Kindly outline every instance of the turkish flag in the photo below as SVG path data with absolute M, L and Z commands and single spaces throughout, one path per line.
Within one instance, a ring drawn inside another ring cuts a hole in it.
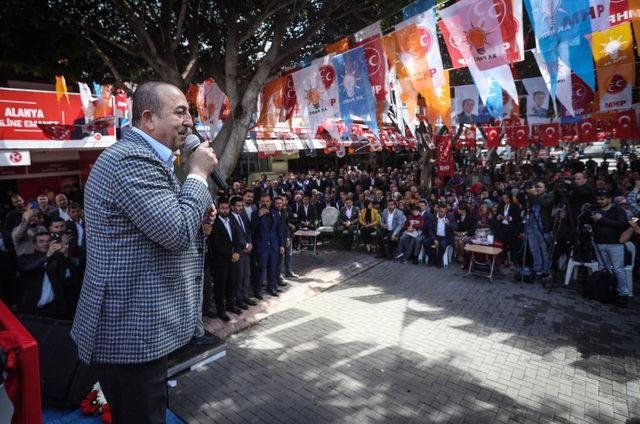
M 452 154 L 451 143 L 451 137 L 447 135 L 448 136 L 440 136 L 436 135 L 434 138 L 437 146 L 436 150 L 437 154 L 437 162 L 438 172 L 437 170 L 439 176 L 453 176 L 455 171 L 455 165 Z
M 529 146 L 529 126 L 516 126 L 510 128 L 511 135 L 510 136 L 510 145 L 515 148 L 524 148 Z
M 598 141 L 597 128 L 596 123 L 593 119 L 587 118 L 580 121 L 577 125 L 577 141 L 582 143 Z
M 494 148 L 499 147 L 502 134 L 502 129 L 499 127 L 488 127 L 484 130 L 487 137 L 487 148 Z
M 637 137 L 639 132 L 638 131 L 635 112 L 632 110 L 628 110 L 630 111 L 621 112 L 614 115 L 611 120 L 613 125 L 614 138 L 630 138 Z
M 553 123 L 551 124 L 545 124 L 540 126 L 539 130 L 539 134 L 542 142 L 545 147 L 556 147 L 559 145 L 560 129 L 558 123 Z

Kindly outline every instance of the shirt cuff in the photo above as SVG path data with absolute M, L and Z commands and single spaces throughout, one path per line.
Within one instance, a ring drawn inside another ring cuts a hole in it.
M 187 179 L 191 178 L 202 182 L 203 183 L 208 187 L 208 183 L 207 183 L 206 179 L 198 175 L 191 173 L 193 174 L 188 174 Z

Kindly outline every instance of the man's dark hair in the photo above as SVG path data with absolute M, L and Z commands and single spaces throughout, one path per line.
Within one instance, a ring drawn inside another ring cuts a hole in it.
M 221 197 L 220 199 L 219 197 L 218 203 L 218 207 L 222 204 L 229 204 L 229 200 L 225 197 Z
M 79 203 L 75 202 L 71 202 L 69 206 L 69 209 L 81 209 L 81 207 Z
M 52 225 L 55 223 L 60 222 L 62 222 L 66 224 L 66 222 L 63 218 L 59 217 L 58 217 L 51 220 L 49 225 L 51 226 Z
M 51 235 L 49 232 L 45 231 L 38 231 L 33 237 L 33 243 L 35 244 L 39 236 L 45 236 L 51 237 Z
M 231 197 L 229 202 L 231 207 L 235 207 L 235 206 L 239 201 L 243 201 L 243 199 L 239 196 L 236 195 Z
M 158 87 L 168 83 L 157 81 L 147 81 L 138 86 L 134 92 L 132 98 L 133 105 L 132 106 L 132 125 L 136 127 L 140 125 L 142 114 L 146 109 L 159 116 L 160 116 L 162 103 L 158 94 Z

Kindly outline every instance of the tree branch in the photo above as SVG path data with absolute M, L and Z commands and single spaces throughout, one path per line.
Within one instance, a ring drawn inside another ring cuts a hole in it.
M 258 15 L 254 21 L 250 23 L 248 27 L 239 38 L 239 44 L 242 44 L 251 38 L 260 27 L 265 21 L 276 13 L 285 8 L 295 3 L 295 0 L 279 1 L 275 0 L 271 0 L 267 5 L 264 12 Z
M 158 55 L 157 49 L 155 44 L 151 37 L 145 28 L 144 22 L 139 18 L 136 15 L 134 7 L 126 0 L 110 0 L 114 5 L 124 12 L 125 16 L 138 40 L 141 44 L 145 44 L 149 52 L 151 57 L 157 57 Z
M 170 46 L 170 51 L 175 52 L 180 42 L 184 28 L 184 24 L 186 17 L 187 8 L 188 0 L 182 0 L 176 26 L 176 32 L 175 37 L 173 41 Z M 197 10 L 195 13 L 197 14 Z
M 99 56 L 105 63 L 109 68 L 115 79 L 117 83 L 121 83 L 123 81 L 120 74 L 113 63 L 110 59 L 92 38 L 86 35 L 84 36 L 94 48 Z

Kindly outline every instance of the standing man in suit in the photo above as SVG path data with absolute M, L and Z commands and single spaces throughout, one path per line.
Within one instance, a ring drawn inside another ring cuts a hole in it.
M 274 208 L 281 221 L 281 230 L 284 241 L 284 253 L 278 256 L 277 267 L 278 281 L 278 285 L 284 287 L 288 285 L 284 280 L 281 270 L 283 259 L 285 263 L 285 276 L 289 278 L 296 278 L 292 270 L 291 258 L 292 248 L 292 226 L 295 227 L 290 221 L 290 212 L 286 204 L 286 196 L 282 195 L 274 200 Z
M 239 259 L 236 263 L 236 305 L 241 309 L 248 309 L 248 305 L 255 306 L 256 302 L 249 298 L 250 270 L 250 256 L 253 249 L 250 221 L 247 219 L 242 198 L 238 196 L 233 196 L 230 201 L 230 205 L 232 210 L 232 218 L 235 222 L 238 231 L 239 243 Z
M 80 360 L 93 366 L 110 406 L 114 423 L 164 423 L 167 404 L 166 391 L 167 355 L 205 332 L 197 327 L 200 316 L 204 262 L 204 238 L 202 226 L 212 202 L 206 179 L 217 166 L 218 161 L 209 143 L 202 143 L 190 157 L 190 172 L 181 186 L 173 171 L 174 151 L 182 148 L 193 122 L 185 96 L 179 88 L 165 82 L 144 82 L 133 93 L 132 128 L 122 140 L 105 150 L 93 166 L 85 190 L 87 269 L 71 334 L 78 347 Z M 197 328 L 203 333 L 195 334 Z
M 267 283 L 268 292 L 271 296 L 278 297 L 277 284 L 277 265 L 278 255 L 284 254 L 284 234 L 281 229 L 281 219 L 271 207 L 271 197 L 266 192 L 260 196 L 260 209 L 253 212 L 251 223 L 252 229 L 254 234 L 253 238 L 257 252 L 258 260 L 258 278 L 254 282 L 253 290 L 255 298 L 262 299 L 261 293 L 263 281 L 267 279 Z
M 214 222 L 212 234 L 208 239 L 209 247 L 211 253 L 213 257 L 213 266 L 211 270 L 214 282 L 214 298 L 216 306 L 217 317 L 225 322 L 231 320 L 226 311 L 239 315 L 242 311 L 236 304 L 236 289 L 235 285 L 236 269 L 236 264 L 239 260 L 241 247 L 236 226 L 230 219 L 230 207 L 229 202 L 225 199 L 220 199 L 218 203 L 218 215 Z

